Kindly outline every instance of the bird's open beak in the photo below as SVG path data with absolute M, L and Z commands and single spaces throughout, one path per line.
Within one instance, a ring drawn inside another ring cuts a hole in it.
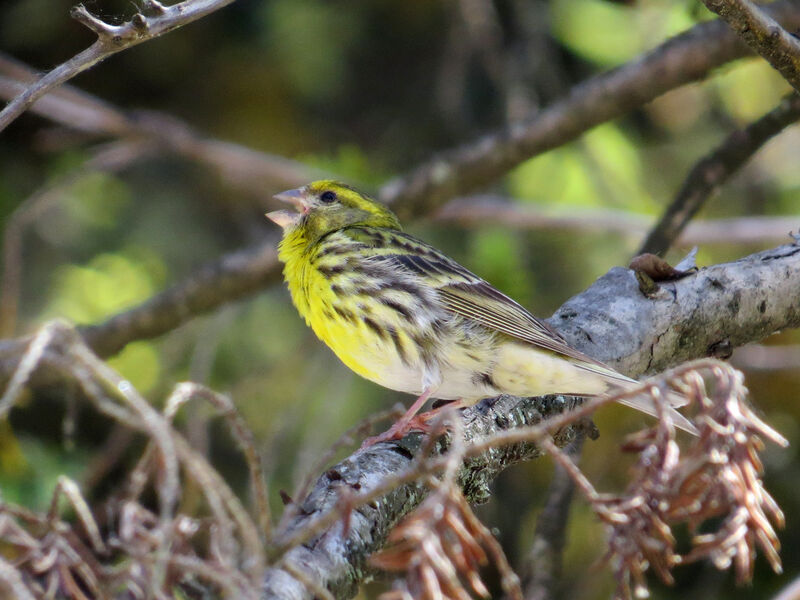
M 288 210 L 279 210 L 266 213 L 268 218 L 280 226 L 285 229 L 290 226 L 295 225 L 299 222 L 303 214 L 307 213 L 309 207 L 305 199 L 304 189 L 300 188 L 282 192 L 273 196 L 276 199 L 294 206 L 297 212 L 293 212 Z

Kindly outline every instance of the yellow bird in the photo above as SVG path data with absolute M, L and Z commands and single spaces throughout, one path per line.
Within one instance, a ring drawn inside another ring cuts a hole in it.
M 458 402 L 458 406 L 467 406 L 496 395 L 536 396 L 549 394 L 598 395 L 633 386 L 637 382 L 569 346 L 555 330 L 479 277 L 433 247 L 403 232 L 395 215 L 383 205 L 345 184 L 325 179 L 274 196 L 293 205 L 297 211 L 280 210 L 266 215 L 284 229 L 278 253 L 294 304 L 309 326 L 351 370 L 381 386 L 419 396 L 405 415 L 386 432 L 368 443 L 399 438 L 412 428 L 424 428 L 425 419 L 415 416 L 429 398 Z M 650 414 L 655 414 L 651 399 L 633 398 L 621 402 Z M 692 424 L 673 410 L 673 422 L 685 430 L 696 431 Z

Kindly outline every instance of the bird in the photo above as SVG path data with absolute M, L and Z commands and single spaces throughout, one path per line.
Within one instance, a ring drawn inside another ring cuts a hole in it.
M 458 407 L 471 406 L 482 399 L 506 394 L 524 397 L 558 394 L 585 396 L 609 394 L 634 387 L 639 383 L 570 346 L 556 330 L 484 280 L 435 248 L 403 231 L 397 217 L 389 208 L 347 184 L 332 180 L 320 180 L 273 196 L 295 209 L 271 211 L 265 215 L 284 230 L 277 252 L 294 306 L 317 336 L 355 373 L 384 387 L 418 396 L 406 413 L 385 432 L 366 441 L 365 446 L 402 437 L 412 429 L 424 429 L 431 413 L 416 415 L 430 398 Z M 650 398 L 632 397 L 619 401 L 654 416 L 659 413 Z M 695 433 L 692 423 L 672 408 L 668 408 L 675 426 Z M 675 407 L 686 403 L 680 396 L 669 400 Z

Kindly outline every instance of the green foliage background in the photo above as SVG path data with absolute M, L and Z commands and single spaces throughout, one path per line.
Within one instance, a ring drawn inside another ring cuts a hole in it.
M 155 109 L 179 117 L 208 135 L 297 159 L 370 189 L 441 150 L 503 124 L 511 116 L 550 103 L 586 77 L 624 63 L 708 16 L 696 1 L 654 0 L 627 4 L 602 0 L 500 1 L 493 3 L 495 46 L 469 40 L 456 2 L 405 1 L 241 0 L 204 20 L 116 56 L 76 79 L 74 84 L 125 109 Z M 251 210 L 254 202 L 269 209 L 273 188 L 254 198 L 226 186 L 201 166 L 164 156 L 114 175 L 93 173 L 79 179 L 25 232 L 20 333 L 30 332 L 45 320 L 59 315 L 78 323 L 94 323 L 140 302 L 218 256 L 278 232 Z M 342 432 L 369 413 L 410 398 L 377 387 L 350 374 L 302 324 L 283 288 L 275 288 L 191 322 L 159 340 L 133 343 L 110 362 L 158 405 L 177 381 L 196 379 L 232 396 L 259 439 L 275 491 L 292 488 L 318 456 Z M 624 118 L 599 126 L 574 142 L 525 162 L 494 187 L 515 200 L 561 209 L 612 208 L 655 217 L 672 198 L 691 165 L 735 127 L 763 115 L 789 88 L 764 62 L 750 58 L 722 68 L 707 81 L 675 90 Z M 617 235 L 511 231 L 491 226 L 463 230 L 422 221 L 407 224 L 410 231 L 435 244 L 544 317 L 612 266 L 626 263 L 641 240 Z M 44 399 L 29 400 L 0 431 L 0 486 L 5 499 L 44 508 L 59 472 L 85 479 L 115 429 L 86 409 Z M 754 402 L 793 444 L 787 451 L 766 450 L 767 481 L 789 516 L 783 554 L 787 575 L 774 576 L 760 559 L 752 588 L 734 588 L 731 575 L 704 564 L 680 569 L 674 590 L 654 584 L 654 597 L 766 598 L 800 572 L 798 427 L 800 371 L 748 372 Z M 0 135 L 0 219 L 4 220 L 40 185 L 78 166 L 94 140 L 70 134 L 28 114 Z M 800 208 L 800 131 L 796 126 L 772 142 L 707 205 L 701 217 L 797 214 Z M 0 7 L 0 49 L 41 70 L 49 69 L 91 43 L 91 34 L 68 18 L 69 0 L 9 0 Z M 479 513 L 496 528 L 513 564 L 523 563 L 551 469 L 544 460 L 512 469 L 497 481 L 495 498 Z M 607 598 L 614 583 L 605 571 L 588 569 L 603 552 L 603 532 L 580 501 L 573 510 L 563 577 L 563 598 Z M 605 490 L 623 485 L 628 463 L 616 451 L 620 438 L 643 420 L 628 410 L 612 408 L 597 417 L 602 439 L 587 444 L 583 465 Z M 181 417 L 195 443 L 207 445 L 217 466 L 244 490 L 244 469 L 223 429 L 203 407 L 191 407 Z M 700 265 L 741 257 L 760 248 L 730 244 L 700 247 Z M 103 18 L 118 21 L 133 14 L 129 1 L 95 0 L 86 7 Z M 97 499 L 112 488 L 118 473 L 112 472 L 90 491 Z M 769 343 L 800 343 L 797 333 L 786 332 Z M 490 65 L 498 56 L 511 74 L 500 77 Z M 372 598 L 379 586 L 370 586 L 361 595 Z

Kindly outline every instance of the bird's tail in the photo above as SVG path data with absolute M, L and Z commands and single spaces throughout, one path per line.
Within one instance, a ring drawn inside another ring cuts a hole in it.
M 675 409 L 688 404 L 688 399 L 679 393 L 673 392 L 669 392 L 667 396 L 667 402 L 666 411 L 672 422 L 675 426 L 694 435 L 698 435 L 698 429 L 685 416 Z M 647 393 L 642 395 L 619 399 L 618 403 L 628 406 L 657 418 L 659 417 L 659 411 L 653 399 Z M 631 379 L 614 378 L 610 392 L 632 389 L 641 383 Z
M 602 363 L 573 363 L 580 368 L 600 376 L 607 387 L 605 393 L 610 395 L 616 392 L 629 390 L 641 385 L 640 382 L 621 374 Z M 666 411 L 675 426 L 694 435 L 698 435 L 698 430 L 689 420 L 675 409 L 687 404 L 689 400 L 684 396 L 675 392 L 668 392 Z M 640 395 L 618 399 L 618 402 L 655 417 L 659 418 L 659 411 L 653 399 L 644 392 Z

